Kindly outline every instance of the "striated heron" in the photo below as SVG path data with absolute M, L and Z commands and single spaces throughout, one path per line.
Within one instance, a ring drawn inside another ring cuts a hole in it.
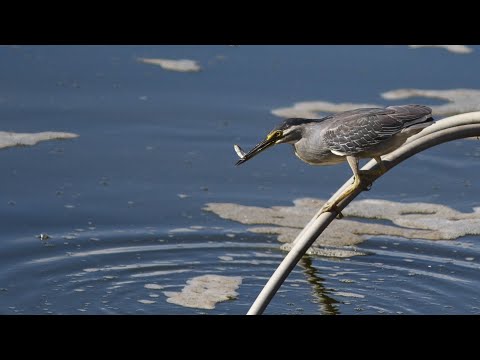
M 322 212 L 334 211 L 341 215 L 336 206 L 345 198 L 359 187 L 371 184 L 371 176 L 384 173 L 386 169 L 381 159 L 382 156 L 400 147 L 410 137 L 433 123 L 432 111 L 429 107 L 421 105 L 404 105 L 400 106 L 390 106 L 386 108 L 363 108 L 339 113 L 319 119 L 289 118 L 283 121 L 269 133 L 263 141 L 258 144 L 246 154 L 235 144 L 235 149 L 240 158 L 236 165 L 242 164 L 266 149 L 276 144 L 287 143 L 292 144 L 297 157 L 308 164 L 315 165 L 329 165 L 347 161 L 354 173 L 354 182 L 333 201 L 324 205 Z M 375 158 L 380 168 L 376 172 L 359 170 L 359 160 L 363 158 Z

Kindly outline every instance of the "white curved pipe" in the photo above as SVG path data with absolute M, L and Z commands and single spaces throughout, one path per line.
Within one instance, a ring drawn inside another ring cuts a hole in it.
M 463 138 L 480 136 L 480 111 L 456 115 L 440 120 L 409 139 L 402 147 L 383 157 L 385 166 L 388 170 L 417 153 L 445 142 Z M 321 213 L 320 209 L 294 240 L 292 248 L 264 287 L 249 310 L 247 315 L 261 315 L 277 291 L 292 270 L 311 245 L 336 217 L 336 213 Z M 340 211 L 346 206 L 363 190 L 358 189 L 345 198 L 337 207 Z M 328 200 L 333 200 L 347 187 L 352 183 L 352 177 Z M 377 167 L 376 161 L 372 160 L 361 169 L 367 170 Z

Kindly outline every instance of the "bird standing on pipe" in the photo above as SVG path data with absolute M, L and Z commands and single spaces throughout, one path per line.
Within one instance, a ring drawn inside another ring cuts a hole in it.
M 403 105 L 384 108 L 363 108 L 339 113 L 319 119 L 289 118 L 283 121 L 269 133 L 263 141 L 258 144 L 246 154 L 238 145 L 233 145 L 240 158 L 236 165 L 242 164 L 273 145 L 284 143 L 292 144 L 297 157 L 308 164 L 315 165 L 331 165 L 347 161 L 354 173 L 354 182 L 332 201 L 325 204 L 322 209 L 322 213 L 334 211 L 341 216 L 336 206 L 357 188 L 370 185 L 373 174 L 384 173 L 386 169 L 380 157 L 402 146 L 409 137 L 416 134 L 429 125 L 433 124 L 432 111 L 429 107 L 421 105 Z M 374 158 L 381 168 L 375 172 L 359 170 L 359 159 Z

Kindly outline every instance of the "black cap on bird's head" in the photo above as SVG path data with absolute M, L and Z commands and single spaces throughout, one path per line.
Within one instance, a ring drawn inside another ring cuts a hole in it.
M 317 121 L 317 120 L 298 118 L 290 118 L 283 121 L 271 131 L 269 133 L 263 141 L 258 144 L 238 161 L 235 165 L 239 165 L 247 161 L 264 150 L 276 144 L 285 143 L 294 143 L 301 139 L 303 125 L 308 123 Z

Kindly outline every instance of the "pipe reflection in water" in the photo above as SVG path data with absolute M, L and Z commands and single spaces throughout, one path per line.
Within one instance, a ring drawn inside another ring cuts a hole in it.
M 330 291 L 324 286 L 325 279 L 318 276 L 317 274 L 318 270 L 312 266 L 312 259 L 309 255 L 304 255 L 299 263 L 303 269 L 308 281 L 313 287 L 313 292 L 314 296 L 318 299 L 321 313 L 327 315 L 339 315 L 340 313 L 337 305 L 338 301 L 328 295 Z

